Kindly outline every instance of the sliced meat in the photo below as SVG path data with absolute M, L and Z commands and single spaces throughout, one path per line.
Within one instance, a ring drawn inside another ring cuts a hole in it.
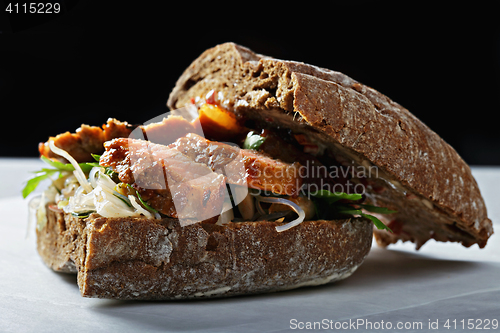
M 283 137 L 273 131 L 265 130 L 263 135 L 266 139 L 259 148 L 260 151 L 288 163 L 298 162 L 301 166 L 300 170 L 300 174 L 306 184 L 315 184 L 321 188 L 326 184 L 330 184 L 334 182 L 329 175 L 328 171 L 324 164 L 319 161 L 316 157 L 308 153 L 305 153 L 302 146 L 298 146 L 284 140 Z
M 134 138 L 143 139 L 157 144 L 168 145 L 172 143 L 181 137 L 183 137 L 189 133 L 195 133 L 203 135 L 203 132 L 199 121 L 190 122 L 180 116 L 171 115 L 167 118 L 163 118 L 162 121 L 140 126 L 137 130 L 133 132 L 131 137 Z
M 327 154 L 319 155 L 319 158 L 306 151 L 319 151 L 319 147 L 310 141 L 308 137 L 303 134 L 292 135 L 281 130 L 276 131 L 264 130 L 261 135 L 266 138 L 259 148 L 259 150 L 285 162 L 296 162 L 300 163 L 300 175 L 306 185 L 304 188 L 309 188 L 310 192 L 319 189 L 324 189 L 332 191 L 339 190 L 348 193 L 356 193 L 355 184 L 351 181 L 354 168 L 351 161 L 344 166 L 339 163 L 334 156 Z M 294 139 L 285 140 L 286 137 Z
M 225 183 L 224 176 L 214 172 L 204 164 L 195 162 L 190 158 L 177 150 L 161 145 L 142 140 L 122 138 L 117 138 L 103 144 L 106 150 L 101 157 L 100 164 L 107 167 L 111 167 L 118 173 L 121 181 L 133 185 L 141 195 L 153 208 L 166 215 L 179 218 L 181 223 L 188 224 L 194 223 L 209 219 L 220 214 L 224 200 L 225 192 Z
M 283 137 L 287 136 L 291 137 L 290 133 L 281 133 L 285 131 L 280 131 L 280 133 L 267 129 L 262 132 L 261 136 L 265 137 L 265 141 L 260 145 L 259 150 L 285 162 L 292 163 L 297 162 L 304 166 L 309 164 L 312 165 L 323 165 L 317 158 L 310 154 L 304 152 L 302 146 L 286 141 Z
M 110 118 L 102 127 L 89 126 L 84 124 L 73 133 L 67 132 L 60 134 L 55 137 L 50 137 L 47 142 L 39 144 L 39 155 L 59 160 L 64 163 L 69 162 L 62 157 L 53 153 L 48 146 L 48 141 L 53 141 L 56 146 L 66 151 L 78 162 L 89 162 L 94 160 L 91 154 L 102 154 L 104 151 L 103 143 L 113 138 L 122 137 L 126 137 L 132 132 L 132 127 L 126 122 L 121 122 L 115 119 Z
M 84 124 L 73 133 L 67 132 L 60 134 L 55 137 L 50 137 L 47 142 L 39 144 L 39 151 L 41 156 L 58 159 L 62 162 L 67 163 L 65 159 L 53 153 L 48 146 L 48 141 L 53 141 L 56 146 L 66 151 L 79 162 L 85 162 L 94 161 L 92 154 L 101 155 L 104 151 L 104 142 L 117 138 L 127 137 L 146 140 L 156 143 L 166 145 L 170 144 L 179 138 L 184 136 L 189 133 L 194 133 L 203 134 L 201 127 L 200 122 L 190 122 L 179 116 L 170 116 L 162 121 L 141 126 L 133 125 L 110 118 L 102 127 L 90 126 Z
M 91 153 L 99 154 L 102 153 L 103 149 L 102 145 L 104 141 L 103 132 L 101 128 L 86 125 L 82 125 L 75 133 L 66 132 L 58 135 L 55 137 L 50 137 L 48 142 L 38 144 L 40 155 L 50 158 L 55 158 L 64 163 L 69 163 L 62 157 L 53 153 L 50 149 L 48 143 L 49 141 L 53 141 L 56 146 L 68 152 L 78 162 L 88 162 L 92 160 Z
M 223 143 L 208 140 L 194 133 L 190 133 L 184 137 L 180 138 L 174 143 L 169 146 L 188 156 L 194 161 L 208 165 L 213 171 L 226 176 L 226 181 L 231 184 L 241 185 L 245 185 L 251 188 L 271 191 L 275 193 L 293 196 L 297 196 L 302 185 L 302 179 L 299 173 L 300 163 L 294 163 L 291 164 L 276 160 L 254 150 L 241 149 L 238 147 Z
M 107 123 L 102 125 L 104 140 L 104 142 L 108 141 L 115 138 L 128 137 L 133 129 L 137 126 L 131 125 L 126 122 L 121 122 L 113 118 L 108 118 Z M 102 151 L 104 151 L 104 147 L 101 145 Z

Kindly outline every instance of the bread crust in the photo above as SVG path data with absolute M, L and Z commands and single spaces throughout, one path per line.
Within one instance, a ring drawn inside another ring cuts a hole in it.
M 418 248 L 431 238 L 442 241 L 456 241 L 468 246 L 476 243 L 483 248 L 493 231 L 481 193 L 469 167 L 452 147 L 406 109 L 379 92 L 356 81 L 341 73 L 298 62 L 279 60 L 257 54 L 246 48 L 232 43 L 226 43 L 207 50 L 188 67 L 179 79 L 168 100 L 168 106 L 172 109 L 183 107 L 192 98 L 204 95 L 213 88 L 224 95 L 223 106 L 236 113 L 241 119 L 259 121 L 272 119 L 277 126 L 283 125 L 296 131 L 310 134 L 338 153 L 358 164 L 366 163 L 377 166 L 382 175 L 373 181 L 384 184 L 387 190 L 381 194 L 368 189 L 370 202 L 398 210 L 398 214 L 391 216 L 389 223 L 397 224 L 399 232 L 391 234 L 384 231 L 374 232 L 380 244 L 385 246 L 399 240 L 416 242 Z
M 179 299 L 202 297 L 222 297 L 243 294 L 270 292 L 327 283 L 342 279 L 352 274 L 368 254 L 372 240 L 372 225 L 370 221 L 362 218 L 334 221 L 307 221 L 296 227 L 281 233 L 275 231 L 276 222 L 260 222 L 232 223 L 227 226 L 200 224 L 181 227 L 177 219 L 104 218 L 94 213 L 84 220 L 57 210 L 47 209 L 47 223 L 43 229 L 37 232 L 37 247 L 44 262 L 55 271 L 78 272 L 78 283 L 82 295 L 88 297 L 147 300 Z

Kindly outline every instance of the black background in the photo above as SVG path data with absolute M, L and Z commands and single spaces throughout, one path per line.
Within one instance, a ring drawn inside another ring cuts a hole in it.
M 37 143 L 66 130 L 73 131 L 83 123 L 100 126 L 109 116 L 132 123 L 141 123 L 168 111 L 165 104 L 178 76 L 205 49 L 226 41 L 237 42 L 261 53 L 279 58 L 300 61 L 340 71 L 382 92 L 410 110 L 454 147 L 468 163 L 476 165 L 500 165 L 500 132 L 498 128 L 500 104 L 500 25 L 494 1 L 489 8 L 476 2 L 445 5 L 441 2 L 403 1 L 359 1 L 346 4 L 331 3 L 327 6 L 304 2 L 284 2 L 275 8 L 264 2 L 232 2 L 229 6 L 218 2 L 169 3 L 164 7 L 152 7 L 144 2 L 116 2 L 105 4 L 101 2 L 65 0 L 60 14 L 8 14 L 4 10 L 8 3 L 1 3 L 0 28 L 0 104 L 2 130 L 0 156 L 37 156 Z

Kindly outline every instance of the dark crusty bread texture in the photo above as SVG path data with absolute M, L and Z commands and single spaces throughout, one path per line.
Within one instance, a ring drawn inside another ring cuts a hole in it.
M 275 231 L 276 222 L 258 222 L 232 223 L 226 226 L 199 223 L 181 228 L 177 219 L 104 218 L 96 214 L 83 219 L 47 207 L 47 223 L 37 233 L 37 247 L 42 258 L 49 267 L 60 272 L 78 272 L 78 285 L 83 296 L 102 298 L 148 300 L 180 299 L 202 297 L 222 297 L 243 294 L 269 292 L 323 284 L 339 280 L 350 276 L 362 262 L 370 250 L 372 239 L 372 222 L 362 218 L 333 221 L 307 221 L 296 227 L 281 233 Z
M 378 174 L 367 188 L 369 202 L 399 211 L 387 220 L 395 233 L 375 230 L 375 235 L 379 243 L 384 246 L 399 240 L 416 242 L 418 248 L 431 238 L 441 241 L 461 242 L 466 247 L 476 243 L 483 248 L 493 231 L 481 193 L 469 167 L 453 148 L 406 109 L 379 92 L 356 81 L 341 73 L 298 62 L 279 60 L 257 54 L 246 48 L 232 43 L 226 43 L 207 50 L 188 67 L 179 79 L 168 100 L 168 106 L 172 109 L 184 107 L 192 98 L 203 96 L 213 89 L 224 95 L 222 106 L 233 112 L 249 126 L 285 126 L 299 133 L 306 133 L 324 144 L 347 162 L 367 167 L 376 166 Z

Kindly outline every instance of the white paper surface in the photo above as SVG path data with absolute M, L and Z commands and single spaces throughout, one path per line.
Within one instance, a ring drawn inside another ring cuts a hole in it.
M 476 245 L 468 249 L 453 243 L 437 243 L 430 240 L 418 253 L 412 244 L 398 244 L 387 249 L 378 248 L 375 244 L 365 262 L 350 278 L 334 284 L 271 294 L 220 299 L 173 302 L 131 302 L 81 298 L 76 282 L 76 276 L 54 273 L 44 265 L 36 252 L 34 232 L 31 230 L 27 239 L 27 202 L 20 197 L 21 181 L 28 178 L 29 172 L 41 165 L 39 161 L 30 159 L 0 159 L 0 292 L 0 332 L 177 332 L 263 332 L 312 331 L 381 331 L 389 329 L 396 332 L 444 331 L 448 332 L 477 331 L 479 326 L 486 328 L 486 320 L 500 319 L 500 236 L 494 233 L 485 249 L 480 250 Z M 500 216 L 500 168 L 475 167 L 473 171 L 485 198 L 489 214 L 497 229 Z M 500 331 L 494 328 L 490 322 L 488 331 Z M 450 329 L 443 327 L 449 318 Z M 474 329 L 467 330 L 467 325 L 472 323 Z

